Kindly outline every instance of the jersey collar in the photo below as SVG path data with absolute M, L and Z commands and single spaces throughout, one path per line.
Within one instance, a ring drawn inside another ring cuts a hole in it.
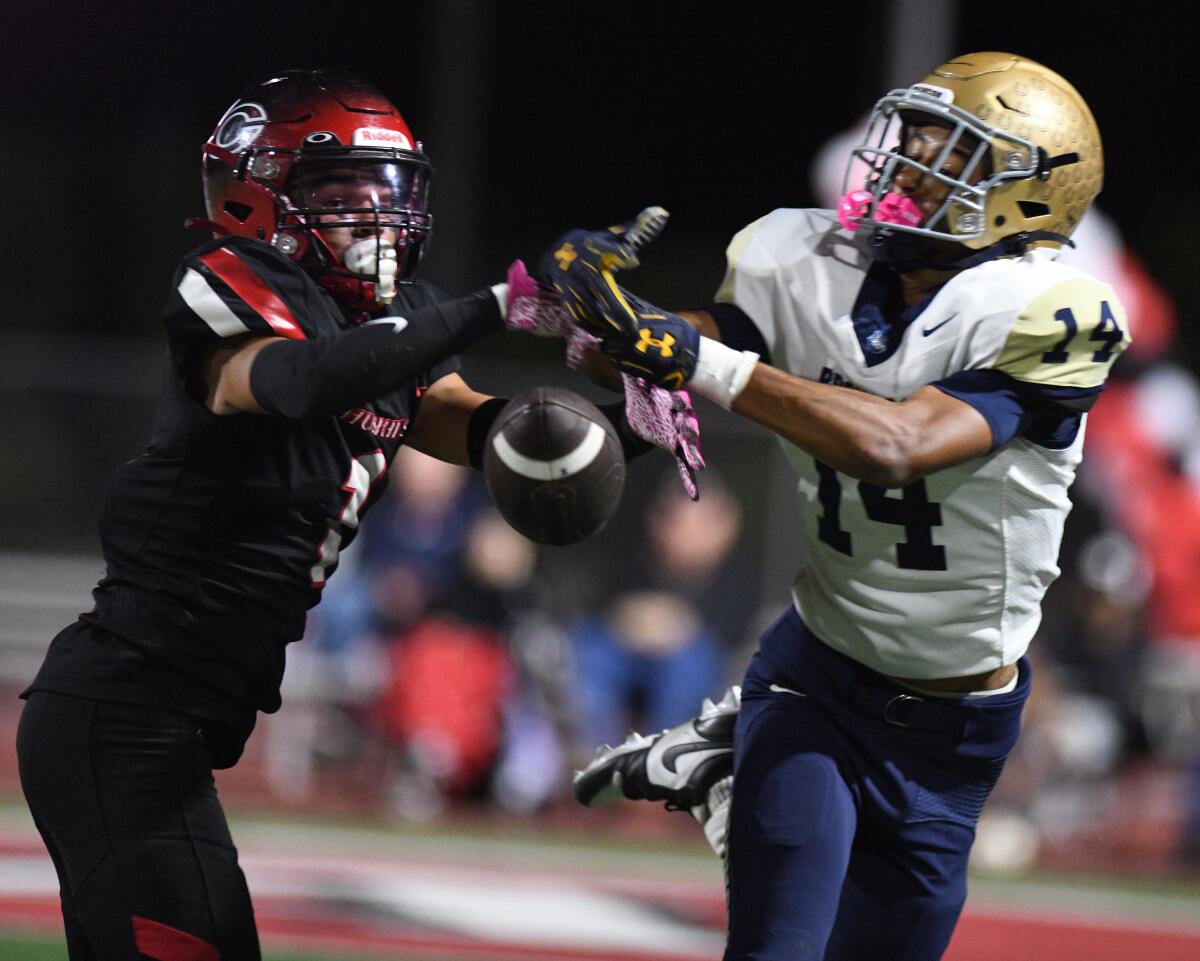
M 869 369 L 888 360 L 900 346 L 905 332 L 914 320 L 922 313 L 944 284 L 932 289 L 918 304 L 905 308 L 901 298 L 899 280 L 894 270 L 883 264 L 875 263 L 869 267 L 851 313 L 852 322 L 865 364 Z

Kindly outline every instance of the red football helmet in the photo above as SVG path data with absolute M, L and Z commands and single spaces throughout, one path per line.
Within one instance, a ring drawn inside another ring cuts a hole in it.
M 347 72 L 332 70 L 288 70 L 250 89 L 227 110 L 203 148 L 203 182 L 208 221 L 192 221 L 222 235 L 246 236 L 267 242 L 311 272 L 320 284 L 350 309 L 366 310 L 391 301 L 396 285 L 412 279 L 432 232 L 432 219 L 427 206 L 431 165 L 397 109 L 376 89 Z

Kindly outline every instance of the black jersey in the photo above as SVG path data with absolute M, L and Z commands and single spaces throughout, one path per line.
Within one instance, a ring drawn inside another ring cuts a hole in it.
M 95 608 L 56 637 L 31 688 L 170 707 L 230 725 L 244 737 L 253 725 L 256 710 L 277 711 L 286 644 L 302 637 L 305 619 L 367 508 L 378 498 L 386 482 L 386 471 L 418 409 L 424 387 L 458 368 L 457 357 L 446 358 L 404 388 L 331 416 L 307 421 L 248 414 L 217 416 L 207 409 L 199 361 L 215 344 L 248 334 L 312 339 L 343 331 L 355 323 L 303 270 L 264 243 L 236 238 L 208 242 L 186 257 L 178 270 L 164 314 L 170 350 L 156 425 L 147 451 L 120 468 L 110 483 L 99 528 L 107 571 L 94 592 Z M 425 306 L 443 299 L 427 285 L 400 286 L 394 306 L 372 320 Z

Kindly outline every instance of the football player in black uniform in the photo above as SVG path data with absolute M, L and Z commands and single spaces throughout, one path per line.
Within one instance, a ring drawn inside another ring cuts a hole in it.
M 53 639 L 41 670 L 28 689 L 17 741 L 21 779 L 31 810 L 58 871 L 70 959 L 252 959 L 260 957 L 250 901 L 211 772 L 235 764 L 260 712 L 278 710 L 286 644 L 301 638 L 306 614 L 384 483 L 387 466 L 403 443 L 450 462 L 480 464 L 486 431 L 505 401 L 475 392 L 460 378 L 456 352 L 498 329 L 518 296 L 536 311 L 560 311 L 515 263 L 506 283 L 451 301 L 414 277 L 433 226 L 426 202 L 431 165 L 396 108 L 371 85 L 336 71 L 289 71 L 253 88 L 227 111 L 203 149 L 204 185 L 211 239 L 183 258 L 165 309 L 169 359 L 155 431 L 147 451 L 122 467 L 111 481 L 100 526 L 107 573 L 94 591 L 95 607 Z M 640 444 L 610 407 L 631 454 Z

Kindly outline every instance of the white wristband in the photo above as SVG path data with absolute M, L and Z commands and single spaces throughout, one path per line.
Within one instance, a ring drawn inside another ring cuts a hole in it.
M 696 369 L 686 386 L 715 402 L 726 409 L 730 408 L 737 396 L 744 390 L 759 359 L 759 355 L 751 351 L 737 351 L 715 340 L 701 336 Z
M 508 299 L 509 287 L 508 283 L 500 283 L 495 285 L 492 285 L 490 289 L 498 302 L 502 320 L 507 320 Z

